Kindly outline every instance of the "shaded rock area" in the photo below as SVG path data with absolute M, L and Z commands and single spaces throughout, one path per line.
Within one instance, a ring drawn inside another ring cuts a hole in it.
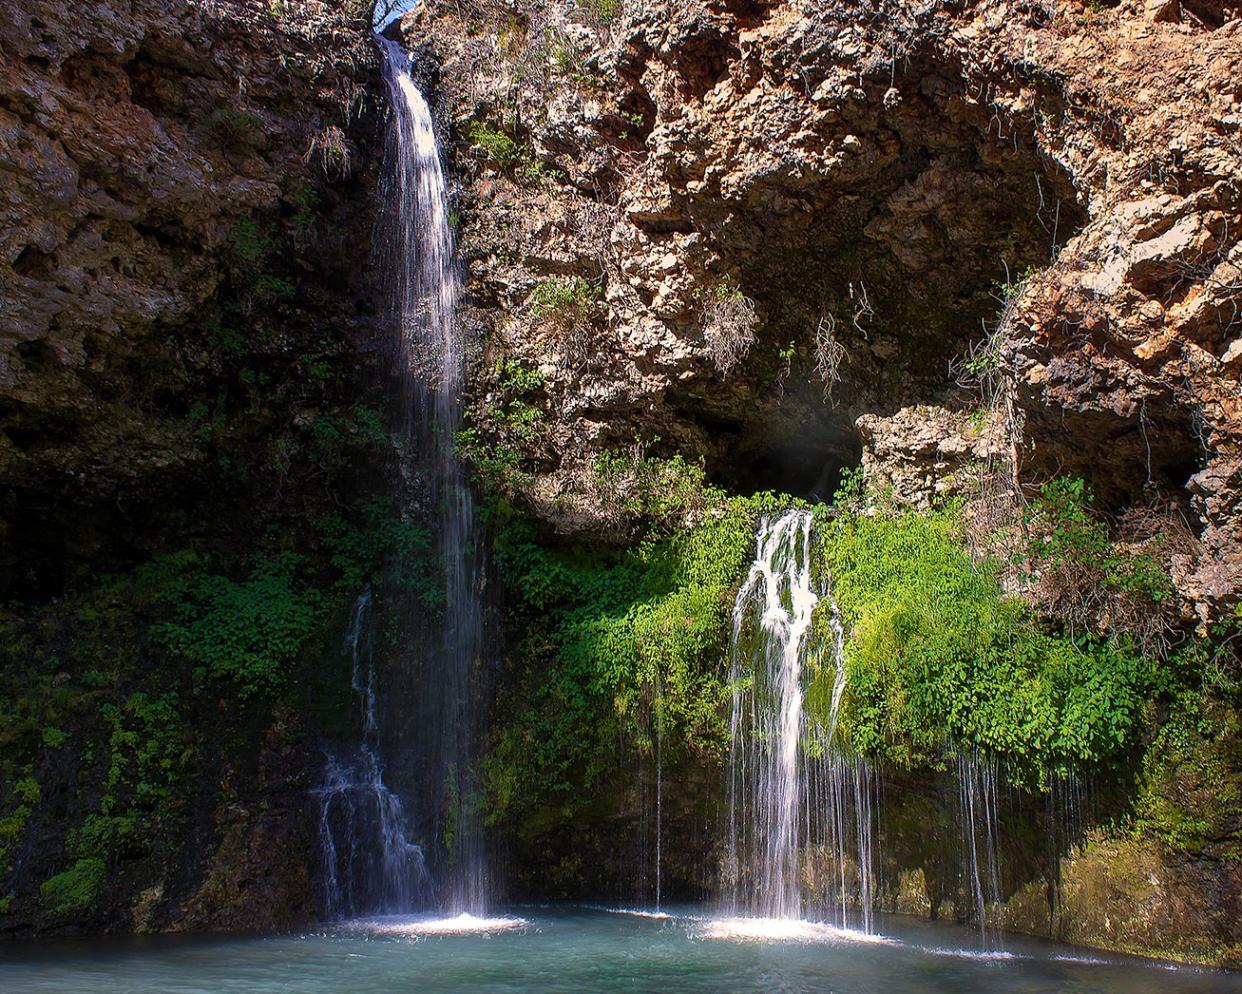
M 385 429 L 370 261 L 383 120 L 366 12 L 356 5 L 177 0 L 68 4 L 50 0 L 2 0 L 0 14 L 0 574 L 4 779 L 0 792 L 0 928 L 100 931 L 284 927 L 318 914 L 308 795 L 321 756 L 312 743 L 334 694 L 282 710 L 204 680 L 205 666 L 170 657 L 152 622 L 168 621 L 171 590 L 144 592 L 125 573 L 153 557 L 243 579 L 271 553 L 264 541 L 312 552 L 318 521 L 343 507 L 360 485 L 359 451 Z M 307 658 L 334 661 L 343 619 L 323 610 L 330 641 L 306 648 Z
M 369 334 L 367 276 L 372 210 L 368 195 L 378 164 L 372 56 L 362 23 L 325 4 L 307 4 L 279 18 L 260 2 L 73 4 L 10 2 L 0 5 L 0 148 L 0 292 L 6 317 L 0 330 L 0 518 L 5 596 L 57 590 L 75 571 L 96 561 L 122 562 L 152 550 L 162 530 L 192 530 L 203 500 L 273 505 L 281 479 L 244 479 L 220 465 L 225 433 L 244 434 L 259 448 L 274 445 L 276 434 L 313 422 L 315 407 L 336 388 L 328 382 Z

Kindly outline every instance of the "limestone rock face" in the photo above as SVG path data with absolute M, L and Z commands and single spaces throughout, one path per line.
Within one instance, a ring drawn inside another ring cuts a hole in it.
M 180 0 L 77 4 L 46 0 L 1 0 L 0 11 L 0 459 L 0 526 L 7 570 L 62 557 L 64 549 L 29 549 L 35 522 L 43 533 L 64 529 L 66 543 L 91 544 L 77 525 L 89 517 L 115 532 L 146 517 L 147 506 L 185 486 L 201 487 L 210 455 L 202 441 L 202 421 L 187 416 L 197 401 L 211 408 L 219 398 L 222 345 L 258 364 L 288 361 L 310 319 L 298 311 L 317 293 L 321 317 L 339 310 L 333 333 L 344 339 L 358 325 L 354 299 L 363 278 L 344 271 L 349 257 L 366 259 L 372 212 L 363 187 L 345 175 L 349 148 L 359 152 L 377 128 L 358 99 L 374 64 L 364 23 L 320 2 L 289 9 L 252 0 Z M 335 241 L 334 251 L 300 252 L 279 240 L 282 218 L 306 214 L 305 241 Z M 282 328 L 264 337 L 257 315 L 280 297 Z M 221 299 L 241 299 L 241 312 L 221 314 Z M 302 289 L 302 279 L 312 275 L 323 292 Z
M 455 164 L 472 318 L 489 329 L 489 359 L 481 363 L 476 422 L 518 460 L 509 487 L 562 531 L 591 531 L 590 503 L 580 500 L 599 452 L 634 448 L 704 459 L 709 477 L 733 486 L 822 493 L 842 467 L 860 463 L 916 504 L 952 489 L 954 472 L 1003 449 L 1028 485 L 1061 471 L 1086 475 L 1108 508 L 1119 510 L 1159 491 L 1179 499 L 1202 535 L 1217 605 L 1242 591 L 1242 515 L 1237 496 L 1240 449 L 1239 191 L 1242 28 L 1236 5 L 983 2 L 867 5 L 803 0 L 632 0 L 607 24 L 537 3 L 514 15 L 482 1 L 464 21 L 453 3 L 425 2 L 404 26 L 440 68 L 438 98 L 446 128 L 457 137 Z M 541 370 L 538 428 L 515 435 L 488 413 L 504 395 L 493 375 L 508 360 Z M 959 424 L 1001 403 L 1011 436 L 985 443 L 940 441 L 925 420 L 932 404 Z M 753 339 L 722 364 L 710 303 L 713 295 L 754 302 Z M 598 288 L 599 306 L 581 321 L 551 322 L 536 289 L 576 277 Z M 965 369 L 982 339 L 993 343 L 987 391 Z M 486 134 L 512 139 L 499 156 Z

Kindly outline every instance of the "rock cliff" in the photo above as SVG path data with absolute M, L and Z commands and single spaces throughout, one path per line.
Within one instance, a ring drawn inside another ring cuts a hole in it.
M 378 102 L 365 20 L 328 6 L 222 2 L 68 4 L 9 2 L 0 5 L 0 171 L 0 289 L 5 317 L 0 332 L 0 512 L 6 595 L 57 590 L 75 571 L 103 558 L 123 561 L 157 545 L 160 529 L 183 530 L 203 497 L 272 503 L 275 474 L 287 475 L 293 450 L 270 452 L 279 435 L 307 429 L 317 405 L 337 400 L 330 382 L 368 332 L 368 259 L 373 211 L 369 195 L 377 169 Z M 245 432 L 271 457 L 253 479 L 238 481 L 239 468 L 220 470 L 224 434 Z
M 306 549 L 319 521 L 357 491 L 355 457 L 383 427 L 374 348 L 376 309 L 369 265 L 383 117 L 366 9 L 221 0 L 141 0 L 80 4 L 4 0 L 0 5 L 0 621 L 0 693 L 4 714 L 0 846 L 0 911 L 6 928 L 158 929 L 285 926 L 315 913 L 306 794 L 319 755 L 308 748 L 306 713 L 247 701 L 225 685 L 203 686 L 204 668 L 175 661 L 151 627 L 179 594 L 133 588 L 126 572 L 137 563 L 246 577 L 269 555 L 262 543 L 286 529 Z M 241 640 L 263 636 L 251 615 Z M 274 864 L 278 848 L 305 856 Z M 320 655 L 332 661 L 339 628 Z M 327 610 L 325 628 L 342 623 Z
M 1111 511 L 1170 497 L 1201 541 L 1178 570 L 1188 602 L 1206 619 L 1242 592 L 1239 376 L 1239 22 L 1231 4 L 935 3 L 870 5 L 729 0 L 611 5 L 424 3 L 404 29 L 439 68 L 439 100 L 456 141 L 460 212 L 474 318 L 489 330 L 477 421 L 506 484 L 562 532 L 600 532 L 602 515 L 589 496 L 592 462 L 602 452 L 635 447 L 703 460 L 710 478 L 735 488 L 829 494 L 842 469 L 861 463 L 907 501 L 977 487 L 982 465 L 1031 487 L 1061 471 L 1085 476 Z M 536 366 L 544 376 L 536 428 L 495 417 L 503 360 Z

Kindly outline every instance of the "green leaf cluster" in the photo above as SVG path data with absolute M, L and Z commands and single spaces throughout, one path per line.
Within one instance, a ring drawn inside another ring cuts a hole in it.
M 65 915 L 86 910 L 96 903 L 107 877 L 107 867 L 104 861 L 98 858 L 83 858 L 77 860 L 67 869 L 51 877 L 40 885 L 40 896 L 43 904 L 50 913 L 57 915 Z
M 199 558 L 191 554 L 172 564 L 166 559 L 158 565 L 165 577 L 158 597 L 171 609 L 172 619 L 152 626 L 152 634 L 171 652 L 189 661 L 212 678 L 231 681 L 240 699 L 268 696 L 283 685 L 291 665 L 314 628 L 323 595 L 302 577 L 303 557 L 287 551 L 255 560 L 247 576 L 239 580 L 205 571 Z
M 510 609 L 515 624 L 528 632 L 520 648 L 527 666 L 511 696 L 487 770 L 488 812 L 492 821 L 524 816 L 532 829 L 568 806 L 590 803 L 591 792 L 617 767 L 619 751 L 650 751 L 658 728 L 667 754 L 719 758 L 727 741 L 727 685 L 724 665 L 733 597 L 753 553 L 755 523 L 761 510 L 774 504 L 771 497 L 736 498 L 718 503 L 692 528 L 612 556 L 551 549 L 540 543 L 531 524 L 501 509 L 496 552 L 506 587 L 519 599 Z
M 1123 756 L 1135 743 L 1155 676 L 1151 662 L 1124 644 L 1085 636 L 1074 640 L 1042 630 L 1025 601 L 1003 594 L 995 565 L 974 563 L 966 552 L 956 507 L 925 513 L 892 510 L 821 515 L 819 559 L 850 635 L 845 649 L 848 680 L 839 727 L 851 748 L 905 765 L 931 760 L 946 746 L 976 745 L 1007 760 L 1016 777 L 1035 783 L 1047 771 L 1105 763 Z M 827 700 L 822 690 L 811 700 Z

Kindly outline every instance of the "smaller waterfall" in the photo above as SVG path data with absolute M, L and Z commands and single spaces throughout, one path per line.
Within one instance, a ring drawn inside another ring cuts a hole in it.
M 325 914 L 331 920 L 369 914 L 406 912 L 426 902 L 430 883 L 422 848 L 406 837 L 406 818 L 400 800 L 384 783 L 381 765 L 368 747 L 362 745 L 348 762 L 329 754 L 322 785 L 316 791 L 319 802 L 319 838 L 322 864 Z
M 379 726 L 374 651 L 374 627 L 371 590 L 364 589 L 355 602 L 343 650 L 351 658 L 351 684 L 362 710 L 363 741 L 345 757 L 328 753 L 322 784 L 314 791 L 318 807 L 318 827 L 325 915 L 332 919 L 368 914 L 409 911 L 428 900 L 430 881 L 422 848 L 408 838 L 406 816 L 400 799 L 385 785 L 382 766 L 376 754 Z
M 755 559 L 734 604 L 730 678 L 733 687 L 729 795 L 729 845 L 725 870 L 733 912 L 772 918 L 800 918 L 807 909 L 832 915 L 842 927 L 854 923 L 870 931 L 875 890 L 874 802 L 877 781 L 868 763 L 841 754 L 836 740 L 837 720 L 845 689 L 844 630 L 831 592 L 817 584 L 812 569 L 813 515 L 809 510 L 795 509 L 760 523 Z M 827 714 L 817 721 L 806 714 L 806 688 L 812 680 L 823 681 L 822 668 L 831 666 Z M 818 612 L 826 621 L 828 639 L 816 634 L 814 622 Z M 853 907 L 858 908 L 857 922 L 850 922 Z

